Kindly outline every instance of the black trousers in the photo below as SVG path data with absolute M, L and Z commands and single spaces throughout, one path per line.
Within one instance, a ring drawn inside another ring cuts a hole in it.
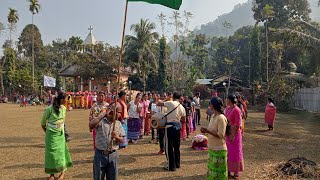
M 190 133 L 190 129 L 189 122 L 190 124 L 189 120 L 189 116 L 187 116 L 186 119 L 186 125 L 187 137 L 189 137 Z
M 151 140 L 155 140 L 155 133 L 156 133 L 154 128 L 151 128 Z
M 160 147 L 161 148 L 159 149 L 164 151 L 164 141 L 165 133 L 165 129 L 158 129 L 157 131 L 159 140 Z
M 196 121 L 198 124 L 199 126 L 200 124 L 201 117 L 200 110 L 201 109 L 195 109 L 196 111 L 196 120 L 198 121 Z
M 180 168 L 180 128 L 178 131 L 177 129 L 173 127 L 170 127 L 165 129 L 165 133 L 166 137 L 165 139 L 166 145 L 165 143 L 166 148 L 165 148 L 167 160 L 169 165 L 169 170 L 173 171 L 177 169 L 175 168 Z

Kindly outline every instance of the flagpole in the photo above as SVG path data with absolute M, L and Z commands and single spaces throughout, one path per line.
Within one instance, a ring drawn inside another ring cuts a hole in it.
M 126 0 L 125 10 L 123 26 L 122 37 L 120 52 L 119 57 L 118 67 L 117 82 L 116 87 L 115 104 L 113 118 L 113 131 L 115 130 L 115 126 L 117 118 L 117 107 L 118 95 L 120 87 L 120 73 L 122 61 L 122 57 L 124 46 L 125 33 L 127 17 L 128 5 L 128 0 Z M 113 146 L 113 139 L 112 141 L 112 148 Z

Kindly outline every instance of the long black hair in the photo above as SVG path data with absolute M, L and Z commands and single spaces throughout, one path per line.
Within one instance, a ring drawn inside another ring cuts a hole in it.
M 224 114 L 223 109 L 223 103 L 222 99 L 221 99 L 218 97 L 213 97 L 210 102 L 210 103 L 214 108 L 217 111 L 222 114 Z M 228 136 L 232 133 L 230 133 L 230 127 L 231 129 L 228 118 L 227 120 L 226 132 L 226 136 Z M 227 98 L 231 100 L 231 102 L 234 102 L 234 98 L 232 99 L 229 98 L 230 96 Z
M 63 101 L 66 97 L 65 93 L 62 91 L 61 91 L 57 94 L 59 95 L 54 98 L 53 107 L 54 111 L 58 116 L 60 112 L 60 110 L 59 112 L 60 107 L 62 104 L 62 99 Z
M 224 114 L 223 109 L 223 102 L 221 98 L 217 97 L 213 97 L 210 101 L 210 103 L 214 108 L 214 109 L 220 113 L 220 114 Z
M 229 95 L 227 98 L 234 104 L 238 103 L 237 102 L 237 97 L 234 95 Z

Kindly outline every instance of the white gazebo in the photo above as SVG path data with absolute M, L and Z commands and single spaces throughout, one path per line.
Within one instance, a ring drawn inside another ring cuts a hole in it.
M 83 42 L 82 44 L 83 50 L 83 52 L 90 53 L 94 53 L 94 47 L 98 42 L 94 36 L 92 32 L 93 32 L 93 27 L 91 26 L 88 28 L 89 32 L 89 33 L 86 38 Z

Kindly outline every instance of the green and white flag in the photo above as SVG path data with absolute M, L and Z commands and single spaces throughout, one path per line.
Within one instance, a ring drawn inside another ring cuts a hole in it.
M 127 0 L 130 2 L 134 2 L 141 1 L 153 4 L 158 4 L 174 9 L 179 10 L 180 7 L 182 3 L 182 0 Z

